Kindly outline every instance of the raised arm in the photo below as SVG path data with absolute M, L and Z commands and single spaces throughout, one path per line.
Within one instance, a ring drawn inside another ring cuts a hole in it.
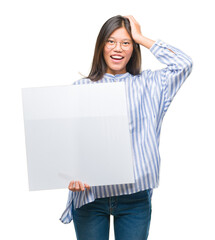
M 190 57 L 180 50 L 160 40 L 154 41 L 150 39 L 143 36 L 141 30 L 139 23 L 135 20 L 133 16 L 125 16 L 130 20 L 132 36 L 135 42 L 149 49 L 153 54 L 159 61 L 167 66 L 166 68 L 159 70 L 153 72 L 153 77 L 149 79 L 156 79 L 156 81 L 161 87 L 162 91 L 164 95 L 165 102 L 164 111 L 166 111 L 172 100 L 175 95 L 187 77 L 188 77 L 192 70 L 193 63 Z M 151 82 L 147 84 L 154 84 Z

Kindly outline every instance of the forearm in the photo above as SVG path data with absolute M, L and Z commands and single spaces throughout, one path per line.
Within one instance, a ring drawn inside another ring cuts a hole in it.
M 156 78 L 159 82 L 160 80 L 160 85 L 162 86 L 164 95 L 165 97 L 165 106 L 164 111 L 166 111 L 169 105 L 177 92 L 186 79 L 190 74 L 192 70 L 192 67 L 193 63 L 191 58 L 186 54 L 179 49 L 176 48 L 171 45 L 167 44 L 161 40 L 157 40 L 154 45 L 150 48 L 150 50 L 153 54 L 161 63 L 166 65 L 166 67 L 162 69 L 155 71 Z
M 151 48 L 156 41 L 155 41 L 143 36 L 144 35 L 141 35 L 138 40 L 138 43 L 143 46 L 149 49 Z
M 143 36 L 141 36 L 139 42 L 139 44 L 149 49 L 151 48 L 156 41 L 155 41 Z M 174 53 L 170 48 L 169 50 Z
M 166 65 L 167 65 L 169 70 L 174 72 L 175 73 L 179 71 L 179 68 L 182 72 L 184 68 L 187 69 L 191 69 L 192 67 L 192 59 L 186 54 L 179 49 L 178 49 L 173 46 L 166 43 L 161 40 L 157 40 L 154 45 L 150 48 L 150 50 L 160 62 Z

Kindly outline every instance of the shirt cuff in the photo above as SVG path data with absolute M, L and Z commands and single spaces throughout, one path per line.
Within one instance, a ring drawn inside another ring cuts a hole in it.
M 153 53 L 156 52 L 157 49 L 161 47 L 167 47 L 167 44 L 163 41 L 159 39 L 150 47 L 152 48 L 148 49 Z
M 170 45 L 159 39 L 151 46 L 150 51 L 154 54 L 152 55 L 157 56 L 161 54 L 162 53 L 167 55 L 172 58 L 173 57 L 179 53 L 178 50 Z

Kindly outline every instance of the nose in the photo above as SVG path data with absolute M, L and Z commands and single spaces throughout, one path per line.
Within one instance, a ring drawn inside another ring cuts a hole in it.
M 116 42 L 116 46 L 115 46 L 114 50 L 118 51 L 122 51 L 121 42 Z

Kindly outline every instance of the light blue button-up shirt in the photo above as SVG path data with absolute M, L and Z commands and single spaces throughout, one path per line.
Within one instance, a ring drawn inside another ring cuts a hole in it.
M 166 68 L 154 71 L 148 70 L 144 70 L 141 74 L 133 76 L 129 73 L 121 74 L 117 75 L 105 74 L 101 80 L 94 82 L 86 78 L 78 80 L 73 84 L 95 84 L 120 81 L 124 82 L 125 86 L 128 105 L 129 121 L 129 126 L 132 142 L 132 149 L 134 164 L 134 170 L 135 184 L 127 184 L 100 186 L 95 186 L 82 192 L 75 192 L 69 191 L 67 206 L 60 219 L 64 223 L 69 223 L 73 219 L 72 212 L 72 202 L 75 209 L 93 201 L 97 198 L 116 196 L 135 193 L 141 191 L 158 187 L 159 183 L 160 159 L 159 148 L 160 134 L 163 118 L 169 106 L 175 95 L 185 80 L 191 72 L 192 68 L 192 59 L 180 50 L 158 39 L 150 49 L 150 50 L 161 63 L 166 64 Z

